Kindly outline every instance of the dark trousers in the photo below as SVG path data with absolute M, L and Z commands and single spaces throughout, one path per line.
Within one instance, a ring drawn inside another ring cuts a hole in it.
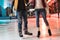
M 24 29 L 28 30 L 27 29 L 27 12 L 24 10 L 20 10 L 22 11 L 17 11 L 18 16 L 17 14 L 18 20 L 18 30 L 21 31 L 22 31 L 22 18 L 24 22 Z
M 38 28 L 39 26 L 39 20 L 40 16 L 39 18 L 40 14 L 41 14 L 43 18 L 46 25 L 49 26 L 49 24 L 46 18 L 46 10 L 44 9 L 37 9 L 35 10 L 36 20 L 36 24 Z

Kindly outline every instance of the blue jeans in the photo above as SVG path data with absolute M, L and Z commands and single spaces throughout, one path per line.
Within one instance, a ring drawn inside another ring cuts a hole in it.
M 46 25 L 49 26 L 49 24 L 46 18 L 46 10 L 44 9 L 36 9 L 35 11 L 36 19 L 36 23 L 37 27 L 41 27 L 39 25 L 39 19 L 40 17 L 39 18 L 40 14 L 41 14 L 43 18 Z
M 18 30 L 21 31 L 22 31 L 22 19 L 25 19 L 23 20 L 24 22 L 24 28 L 27 29 L 27 12 L 24 10 L 20 10 L 22 11 L 17 11 L 18 23 Z

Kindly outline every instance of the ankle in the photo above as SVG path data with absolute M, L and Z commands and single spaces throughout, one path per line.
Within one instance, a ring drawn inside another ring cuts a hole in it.
M 40 31 L 38 31 L 39 36 L 40 35 Z
M 39 39 L 40 35 L 40 31 L 39 30 L 37 36 Z

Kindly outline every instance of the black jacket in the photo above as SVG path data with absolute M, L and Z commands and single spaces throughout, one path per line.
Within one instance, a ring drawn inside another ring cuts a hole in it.
M 24 10 L 26 10 L 24 0 L 18 0 L 18 2 L 17 11 Z M 12 8 L 14 4 L 14 0 L 12 3 Z M 28 3 L 28 0 L 26 0 L 26 3 Z

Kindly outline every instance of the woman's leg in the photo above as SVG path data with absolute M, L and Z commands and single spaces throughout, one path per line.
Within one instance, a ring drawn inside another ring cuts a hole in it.
M 46 10 L 44 8 L 42 11 L 42 16 L 46 25 L 48 28 L 48 32 L 51 37 L 51 32 L 48 21 L 47 22 L 46 15 Z
M 35 11 L 36 19 L 36 25 L 38 28 L 38 32 L 37 37 L 40 37 L 40 30 L 39 21 L 39 17 L 40 11 L 38 10 Z

